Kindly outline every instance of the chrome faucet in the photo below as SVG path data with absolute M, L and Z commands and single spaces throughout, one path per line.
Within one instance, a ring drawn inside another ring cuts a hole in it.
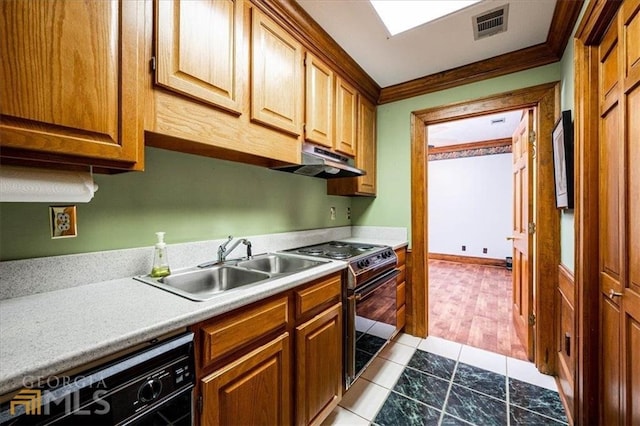
M 218 262 L 222 262 L 226 260 L 227 255 L 237 247 L 241 243 L 247 247 L 246 251 L 246 255 L 249 260 L 252 256 L 252 245 L 250 241 L 246 239 L 242 239 L 236 240 L 227 250 L 227 245 L 233 240 L 233 236 L 229 236 L 227 241 L 220 245 L 218 249 Z

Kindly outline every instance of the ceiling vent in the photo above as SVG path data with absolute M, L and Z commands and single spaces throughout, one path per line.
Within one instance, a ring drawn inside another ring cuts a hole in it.
M 478 40 L 484 38 L 503 32 L 507 31 L 508 11 L 509 4 L 504 5 L 479 15 L 472 17 L 474 34 L 474 40 Z

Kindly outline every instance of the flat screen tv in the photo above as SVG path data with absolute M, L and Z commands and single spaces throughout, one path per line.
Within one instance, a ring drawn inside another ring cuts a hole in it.
M 556 207 L 560 209 L 573 209 L 574 205 L 574 161 L 573 163 L 574 156 L 573 125 L 570 110 L 562 111 L 560 119 L 555 124 L 552 134 L 552 139 L 555 185 Z

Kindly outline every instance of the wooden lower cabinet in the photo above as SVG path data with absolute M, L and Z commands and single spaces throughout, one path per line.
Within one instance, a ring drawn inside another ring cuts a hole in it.
M 336 407 L 342 396 L 342 368 L 338 368 L 342 363 L 342 304 L 338 303 L 321 314 L 297 327 L 295 332 L 296 346 L 296 425 L 319 424 Z
M 284 333 L 270 342 L 258 348 L 237 360 L 227 364 L 201 380 L 202 404 L 201 425 L 285 425 L 290 423 L 290 348 L 290 338 L 288 333 Z
M 197 385 L 196 393 L 197 419 L 201 425 L 301 425 L 320 424 L 338 404 L 342 397 L 343 383 L 343 363 L 342 288 L 341 273 L 334 273 L 269 298 L 204 321 L 190 327 L 196 335 Z

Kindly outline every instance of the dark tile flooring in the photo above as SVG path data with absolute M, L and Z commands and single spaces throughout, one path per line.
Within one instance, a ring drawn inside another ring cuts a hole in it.
M 558 392 L 553 391 L 431 353 L 417 350 L 395 385 L 392 391 L 377 415 L 373 423 L 380 426 L 449 425 L 559 425 L 568 423 Z

